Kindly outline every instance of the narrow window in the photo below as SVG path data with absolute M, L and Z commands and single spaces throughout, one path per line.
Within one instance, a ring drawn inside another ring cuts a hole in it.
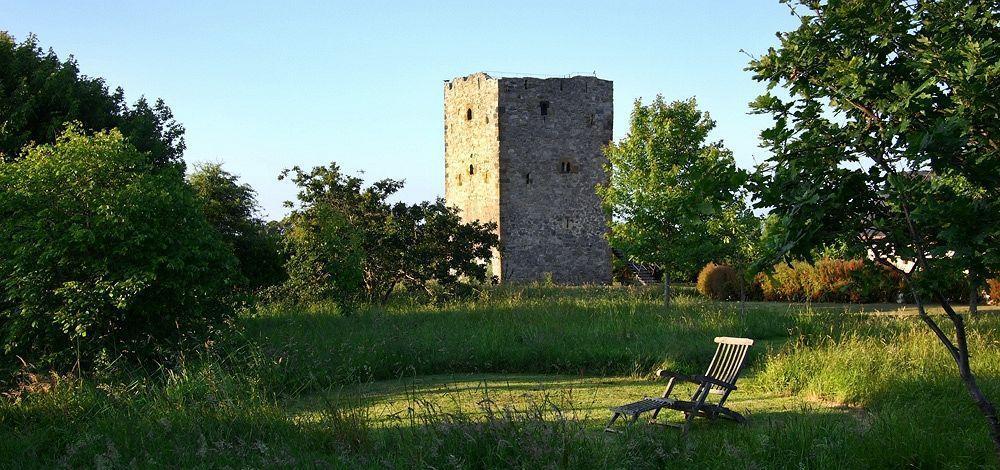
M 531 184 L 531 178 L 530 171 L 529 173 L 525 173 L 525 184 Z
M 561 162 L 560 163 L 560 173 L 570 173 L 572 169 L 572 164 L 568 161 L 563 161 Z
M 473 119 L 473 113 L 471 109 L 472 108 L 468 108 L 466 114 L 466 118 L 469 122 L 470 121 Z
M 590 113 L 588 117 L 587 122 L 588 127 L 594 127 L 596 121 L 596 117 L 594 113 Z
M 549 106 L 549 102 L 547 101 L 541 101 L 540 104 L 540 112 L 542 116 L 548 115 Z
M 469 167 L 469 173 L 470 175 L 474 175 L 474 168 L 473 164 L 470 164 Z

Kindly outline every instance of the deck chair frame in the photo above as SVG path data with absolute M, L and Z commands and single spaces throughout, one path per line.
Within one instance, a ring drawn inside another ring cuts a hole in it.
M 610 409 L 613 414 L 604 431 L 617 432 L 612 426 L 620 418 L 626 418 L 628 424 L 634 423 L 643 412 L 653 411 L 650 423 L 678 427 L 686 434 L 692 421 L 697 415 L 714 420 L 719 417 L 727 418 L 743 424 L 747 420 L 740 414 L 724 406 L 729 395 L 738 388 L 735 384 L 747 360 L 747 352 L 754 342 L 746 338 L 717 337 L 713 340 L 718 344 L 716 351 L 705 374 L 701 375 L 686 375 L 664 370 L 656 371 L 659 377 L 669 379 L 667 386 L 661 397 L 646 397 L 638 401 Z M 697 383 L 698 387 L 689 400 L 678 400 L 670 396 L 675 386 L 679 382 Z M 656 422 L 658 415 L 665 408 L 682 412 L 685 417 L 683 425 Z M 716 403 L 708 401 L 709 395 L 721 395 Z

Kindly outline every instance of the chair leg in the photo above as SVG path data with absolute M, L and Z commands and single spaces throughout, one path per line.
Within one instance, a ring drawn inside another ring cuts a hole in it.
M 649 421 L 651 423 L 655 422 L 658 416 L 658 415 L 662 409 L 663 408 L 656 408 L 653 413 Z
M 695 412 L 685 412 L 685 421 L 682 427 L 682 435 L 687 435 L 688 431 L 693 420 L 697 413 Z
M 610 420 L 607 424 L 605 428 L 605 432 L 617 432 L 612 427 L 613 423 L 622 415 L 619 413 L 614 413 L 614 414 Z

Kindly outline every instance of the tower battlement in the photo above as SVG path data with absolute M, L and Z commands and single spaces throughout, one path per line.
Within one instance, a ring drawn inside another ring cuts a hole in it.
M 492 260 L 493 272 L 504 282 L 530 282 L 550 274 L 555 282 L 574 284 L 610 282 L 610 251 L 606 236 L 609 223 L 594 188 L 605 181 L 605 157 L 601 148 L 612 140 L 613 104 L 612 81 L 582 76 L 566 78 L 494 78 L 482 72 L 446 81 L 444 85 L 445 164 L 445 193 L 448 204 L 459 208 L 464 219 L 498 223 L 500 246 Z

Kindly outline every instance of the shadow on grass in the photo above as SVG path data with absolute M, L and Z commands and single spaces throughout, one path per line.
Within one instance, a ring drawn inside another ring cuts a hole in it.
M 248 340 L 261 345 L 261 353 L 272 371 L 261 375 L 275 377 L 275 387 L 298 391 L 316 391 L 335 385 L 441 373 L 530 373 L 646 376 L 660 367 L 700 372 L 714 353 L 714 336 L 744 336 L 775 343 L 787 340 L 790 332 L 825 328 L 822 319 L 785 314 L 736 314 L 731 308 L 689 299 L 672 308 L 629 300 L 607 300 L 603 302 L 547 301 L 537 304 L 521 301 L 499 305 L 464 305 L 424 309 L 401 314 L 388 311 L 371 311 L 348 317 L 303 309 L 280 309 L 260 312 L 242 320 Z M 752 360 L 765 348 L 751 350 Z

